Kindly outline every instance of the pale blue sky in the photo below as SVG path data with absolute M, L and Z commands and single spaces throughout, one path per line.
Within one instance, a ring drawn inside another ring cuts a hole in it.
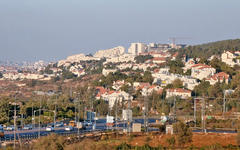
M 0 60 L 11 60 L 15 61 L 28 60 L 57 60 L 73 54 L 82 53 L 93 53 L 100 49 L 105 49 L 120 45 L 128 47 L 131 42 L 152 42 L 167 43 L 169 37 L 191 37 L 192 39 L 178 41 L 183 43 L 192 44 L 228 39 L 240 38 L 240 0 L 0 0 Z

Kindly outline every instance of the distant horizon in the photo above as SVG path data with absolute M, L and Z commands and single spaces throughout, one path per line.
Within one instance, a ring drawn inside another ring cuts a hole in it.
M 97 51 L 101 50 L 110 49 L 118 46 L 122 46 L 125 48 L 125 52 L 126 54 L 130 45 L 129 43 L 128 47 L 122 45 L 118 45 L 111 47 L 103 49 L 99 49 L 91 53 L 83 53 L 85 52 L 74 53 L 67 55 L 63 58 L 62 58 L 55 60 L 46 60 L 42 59 L 30 60 L 21 60 L 17 61 L 11 60 L 1 60 L 0 58 L 0 62 L 7 62 L 7 61 L 16 63 L 20 63 L 24 62 L 31 63 L 40 61 L 49 62 L 56 62 L 60 60 L 66 59 L 69 56 L 81 54 L 87 55 L 90 54 L 94 55 Z M 175 43 L 178 44 L 185 44 L 189 46 L 193 46 L 205 44 L 221 41 L 230 40 L 235 40 L 240 39 L 240 38 L 237 38 L 233 39 L 226 39 L 214 41 L 211 41 L 203 43 L 192 44 L 180 43 Z M 146 44 L 152 43 L 163 44 L 170 44 L 170 42 L 149 42 L 147 43 L 139 41 L 135 41 L 137 42 L 133 42 L 131 43 L 136 43 L 138 42 Z
M 110 0 L 98 0 L 100 1 L 90 0 L 86 1 L 72 0 L 67 1 L 63 0 L 44 0 L 38 1 L 20 0 L 0 0 L 0 16 L 1 20 L 0 29 L 0 60 L 4 61 L 8 60 L 17 61 L 35 61 L 39 60 L 50 61 L 55 61 L 63 59 L 70 55 L 81 53 L 87 54 L 94 53 L 98 50 L 103 49 L 108 49 L 120 45 L 126 48 L 133 42 L 139 42 L 148 43 L 152 42 L 161 43 L 168 43 L 169 37 L 188 37 L 188 39 L 177 40 L 176 43 L 181 43 L 191 45 L 223 40 L 240 38 L 240 22 L 239 18 L 240 10 L 237 6 L 240 6 L 240 1 L 236 1 L 202 0 L 195 1 L 189 0 L 150 0 L 130 0 L 118 0 L 114 1 Z

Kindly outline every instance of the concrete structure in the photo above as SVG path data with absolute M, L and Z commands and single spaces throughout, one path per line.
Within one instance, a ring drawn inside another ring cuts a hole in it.
M 132 132 L 141 132 L 141 123 L 133 123 L 132 126 Z
M 130 48 L 129 46 L 128 52 L 129 54 L 138 55 L 141 53 L 147 52 L 147 45 L 143 43 L 131 43 Z
M 174 131 L 173 133 L 173 125 L 166 125 L 166 134 L 169 134 L 173 135 Z

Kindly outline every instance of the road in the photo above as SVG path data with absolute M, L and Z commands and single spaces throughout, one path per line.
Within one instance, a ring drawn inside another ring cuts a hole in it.
M 92 125 L 91 126 L 87 126 L 86 129 L 82 130 L 84 129 L 77 130 L 79 129 L 75 128 L 71 131 L 67 131 L 63 130 L 66 129 L 63 127 L 55 128 L 55 130 L 51 132 L 47 131 L 46 132 L 46 128 L 41 128 L 40 130 L 40 134 L 41 136 L 45 136 L 51 133 L 54 133 L 62 135 L 79 134 L 77 133 L 81 134 L 86 132 L 90 132 L 94 131 Z M 96 126 L 95 131 L 104 131 L 108 129 L 113 129 L 117 128 L 119 129 L 123 129 L 126 127 L 126 123 L 122 122 L 118 122 L 118 123 L 117 127 L 107 127 L 106 124 L 106 119 L 100 119 L 96 121 Z M 20 136 L 20 138 L 28 138 L 26 139 L 38 138 L 39 132 L 39 128 L 34 128 L 36 129 L 28 130 L 18 130 L 16 136 L 17 140 Z M 9 141 L 14 139 L 14 132 L 12 131 L 6 131 L 4 132 L 5 136 L 1 140 Z M 211 130 L 209 129 L 205 131 L 207 132 L 220 133 L 236 133 L 236 131 L 224 130 Z M 133 122 L 135 123 L 139 123 L 144 124 L 144 120 L 142 119 L 134 119 Z M 156 119 L 149 119 L 148 122 L 151 123 L 155 123 L 156 121 Z M 202 130 L 200 129 L 194 129 L 191 131 L 196 132 L 202 132 Z M 148 131 L 155 130 L 155 131 L 158 129 L 154 128 L 149 128 L 150 130 Z

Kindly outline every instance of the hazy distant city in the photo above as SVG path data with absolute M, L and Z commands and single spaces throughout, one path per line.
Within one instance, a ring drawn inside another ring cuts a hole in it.
M 107 0 L 101 1 L 45 1 L 10 1 L 2 0 L 0 4 L 0 109 L 0 150 L 103 150 L 143 150 L 188 149 L 199 150 L 240 149 L 240 38 L 239 29 L 240 23 L 238 19 L 240 12 L 238 1 L 227 2 L 215 0 L 209 1 L 205 0 L 199 1 L 182 0 L 164 1 L 128 0 L 114 1 Z

